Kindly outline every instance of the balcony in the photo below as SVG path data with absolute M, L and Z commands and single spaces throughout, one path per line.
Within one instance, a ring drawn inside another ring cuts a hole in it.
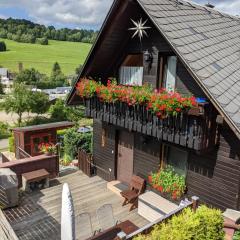
M 159 118 L 153 113 L 145 108 L 147 107 L 140 105 L 130 106 L 126 103 L 121 102 L 111 103 L 105 103 L 100 101 L 98 97 L 92 97 L 84 100 L 86 108 L 85 112 L 87 117 L 95 118 L 120 127 L 125 128 L 131 131 L 135 131 L 152 137 L 155 137 L 161 140 L 199 151 L 205 150 L 215 144 L 216 127 L 213 120 L 215 119 L 213 112 L 208 105 L 201 105 L 197 108 L 194 108 L 188 111 L 182 112 L 175 116 L 169 116 L 163 119 Z

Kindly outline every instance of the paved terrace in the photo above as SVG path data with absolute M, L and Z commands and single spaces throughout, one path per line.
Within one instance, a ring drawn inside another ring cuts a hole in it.
M 83 212 L 89 212 L 92 218 L 93 230 L 100 228 L 95 214 L 97 208 L 98 208 L 104 204 L 108 203 L 112 204 L 114 213 L 115 219 L 120 221 L 129 220 L 139 227 L 141 227 L 147 223 L 146 220 L 137 214 L 137 209 L 129 212 L 129 206 L 121 207 L 122 199 L 107 189 L 107 182 L 97 176 L 90 178 L 85 175 L 80 171 L 77 171 L 61 177 L 50 182 L 50 188 L 28 194 L 21 194 L 20 201 L 19 207 L 3 211 L 20 240 L 51 240 L 60 239 L 61 200 L 61 196 L 62 186 L 65 182 L 69 184 L 73 197 L 76 216 L 77 215 Z

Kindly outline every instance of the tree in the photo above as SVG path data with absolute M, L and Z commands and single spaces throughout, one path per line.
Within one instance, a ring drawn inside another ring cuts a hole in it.
M 3 84 L 1 82 L 1 77 L 0 79 L 0 94 L 4 94 Z
M 12 95 L 7 96 L 3 104 L 3 107 L 7 114 L 8 113 L 16 113 L 18 116 L 18 126 L 21 126 L 22 120 L 22 114 L 29 111 L 29 106 L 28 102 L 29 98 L 29 94 L 30 92 L 23 83 L 15 83 L 13 87 Z
M 0 44 L 0 52 L 3 52 L 7 50 L 7 49 L 6 45 L 4 41 L 1 41 Z
M 64 100 L 60 99 L 58 99 L 55 104 L 50 106 L 49 111 L 48 111 L 52 119 L 56 120 L 57 121 L 66 121 L 64 120 L 72 121 L 76 123 L 82 118 L 84 117 L 84 111 L 83 107 L 67 107 L 65 104 Z
M 29 108 L 30 112 L 38 114 L 42 114 L 46 113 L 49 107 L 49 99 L 47 95 L 45 93 L 41 92 L 31 92 L 29 95 Z
M 61 99 L 57 99 L 56 103 L 55 104 L 50 106 L 49 111 L 51 118 L 57 121 L 63 121 L 68 120 L 67 114 L 66 107 L 63 100 Z
M 56 62 L 53 64 L 52 75 L 59 75 L 57 74 L 61 73 L 61 68 L 58 62 Z
M 82 69 L 82 65 L 80 64 L 75 70 L 75 72 L 78 76 L 80 74 Z
M 51 81 L 53 82 L 56 87 L 59 86 L 65 86 L 67 85 L 67 81 L 66 76 L 64 76 L 63 72 L 62 74 L 61 68 L 58 62 L 55 62 L 53 66 L 51 77 Z
M 45 37 L 41 38 L 38 38 L 36 41 L 37 44 L 44 45 L 48 45 L 48 39 Z
M 26 69 L 22 71 L 18 74 L 17 73 L 16 82 L 21 83 L 23 83 L 27 85 L 37 86 L 41 79 L 41 75 L 36 69 L 32 68 L 30 69 Z

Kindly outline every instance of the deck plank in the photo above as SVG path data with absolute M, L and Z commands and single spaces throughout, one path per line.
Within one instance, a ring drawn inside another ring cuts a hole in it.
M 81 170 L 73 173 L 60 177 L 50 182 L 50 188 L 23 195 L 21 198 L 20 205 L 16 208 L 8 209 L 3 212 L 9 221 L 20 240 L 45 240 L 43 239 L 60 240 L 61 199 L 61 195 L 63 183 L 68 183 L 72 193 L 75 211 L 75 216 L 83 212 L 90 212 L 93 228 L 94 229 L 99 229 L 99 226 L 96 215 L 96 210 L 101 206 L 108 203 L 112 204 L 115 219 L 120 221 L 129 220 L 139 227 L 142 227 L 149 222 L 137 214 L 137 208 L 129 213 L 129 206 L 122 207 L 122 200 L 119 196 L 107 189 L 107 182 L 97 176 L 90 178 L 82 173 Z

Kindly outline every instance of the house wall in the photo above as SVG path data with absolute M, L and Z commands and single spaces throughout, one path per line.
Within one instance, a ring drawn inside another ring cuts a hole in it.
M 230 128 L 226 126 L 219 129 L 220 134 L 219 141 L 219 146 L 211 152 L 201 155 L 191 152 L 189 156 L 188 174 L 187 175 L 188 190 L 189 194 L 194 195 L 200 196 L 201 200 L 209 204 L 214 204 L 214 206 L 221 208 L 230 208 L 239 209 L 239 192 L 240 170 L 240 140 L 236 138 L 235 134 L 229 129 Z
M 98 170 L 97 174 L 106 180 L 109 180 L 109 175 L 111 175 L 110 179 L 115 177 L 116 176 L 115 169 L 115 160 L 116 136 L 116 132 L 114 127 L 110 125 L 108 125 L 102 122 L 95 119 L 94 118 L 93 127 L 93 148 L 94 164 L 96 164 L 99 169 Z M 103 129 L 105 132 L 105 144 L 103 147 L 102 145 Z
M 239 209 L 240 205 L 239 198 L 240 164 L 240 142 L 229 128 L 225 126 L 219 128 L 219 142 L 217 147 L 211 151 L 201 154 L 191 150 L 185 149 L 188 153 L 188 161 L 187 180 L 188 194 L 191 196 L 195 195 L 200 197 L 201 201 L 205 203 L 222 209 L 229 208 Z M 112 169 L 111 175 L 113 179 L 116 178 L 116 160 L 117 132 L 122 130 L 111 125 L 107 125 L 100 121 L 94 120 L 94 140 L 93 144 L 94 162 L 97 166 L 105 170 L 105 172 L 100 172 L 97 174 L 107 180 L 109 179 L 106 173 L 109 172 L 109 168 Z M 158 170 L 160 163 L 160 142 L 156 138 L 150 137 L 133 132 L 134 136 L 134 156 L 133 173 L 147 179 L 147 177 L 150 173 Z M 106 130 L 105 146 L 101 147 L 102 137 L 102 128 Z
M 118 76 L 119 69 L 126 56 L 130 54 L 142 53 L 147 50 L 152 53 L 153 59 L 152 65 L 150 69 L 147 63 L 143 62 L 144 70 L 143 83 L 151 84 L 156 89 L 159 76 L 159 70 L 160 60 L 159 56 L 165 54 L 173 53 L 171 47 L 149 19 L 146 25 L 152 28 L 147 30 L 148 37 L 144 36 L 141 43 L 138 37 L 132 39 L 130 38 L 125 45 L 122 52 L 117 49 L 116 48 L 115 55 L 119 56 L 116 58 L 117 60 L 113 66 L 113 71 L 116 77 Z M 204 97 L 205 95 L 201 89 L 192 77 L 187 70 L 179 60 L 177 64 L 177 68 L 176 87 L 177 91 L 183 94 L 192 94 L 198 97 Z M 133 16 L 137 16 L 133 19 L 138 19 L 143 18 L 144 20 L 149 18 L 141 9 L 136 9 Z

